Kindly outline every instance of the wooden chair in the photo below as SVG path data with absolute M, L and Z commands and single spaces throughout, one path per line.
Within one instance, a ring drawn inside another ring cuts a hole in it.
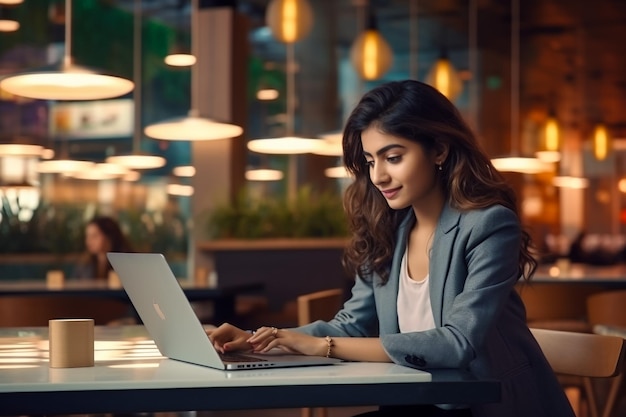
M 601 291 L 601 288 L 591 285 L 567 285 L 555 283 L 536 283 L 518 284 L 516 288 L 526 308 L 528 327 L 556 330 L 591 333 L 592 329 L 587 319 L 586 301 L 588 296 Z
M 587 312 L 588 320 L 591 326 L 617 326 L 626 328 L 626 290 L 618 290 L 614 291 L 606 291 L 593 294 L 587 298 Z M 623 386 L 624 375 L 620 373 L 612 382 L 609 387 L 609 391 L 603 414 L 604 417 L 610 416 L 616 404 L 620 390 Z
M 297 296 L 298 325 L 301 326 L 317 320 L 331 320 L 344 303 L 344 294 L 342 289 L 336 288 Z M 302 417 L 311 417 L 314 412 L 320 417 L 326 417 L 327 413 L 326 408 L 303 408 L 301 413 Z
M 592 416 L 595 417 L 599 416 L 596 397 L 591 382 L 591 378 L 611 378 L 621 375 L 624 356 L 626 350 L 624 338 L 612 336 L 531 328 L 532 333 L 537 340 L 545 356 L 556 374 L 581 377 L 583 382 L 583 388 L 582 392 Z M 572 405 L 577 409 L 576 404 Z

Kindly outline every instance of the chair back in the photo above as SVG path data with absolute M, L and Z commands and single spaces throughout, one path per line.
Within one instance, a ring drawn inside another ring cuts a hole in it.
M 543 352 L 555 373 L 560 374 L 585 377 L 606 378 L 612 377 L 621 373 L 625 349 L 625 341 L 622 337 L 531 328 L 531 331 L 538 342 Z
M 598 325 L 605 325 L 626 327 L 626 290 L 616 290 L 614 291 L 606 291 L 590 295 L 587 299 L 587 314 L 589 323 L 593 326 Z
M 297 296 L 298 325 L 302 326 L 317 320 L 323 320 L 327 321 L 333 318 L 342 305 L 344 300 L 344 294 L 342 289 L 337 288 L 335 289 L 330 289 Z

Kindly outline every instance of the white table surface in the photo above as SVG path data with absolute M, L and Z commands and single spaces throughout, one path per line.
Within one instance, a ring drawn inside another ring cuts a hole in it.
M 499 397 L 499 383 L 495 381 L 476 381 L 471 376 L 457 371 L 443 370 L 432 374 L 389 363 L 341 363 L 336 365 L 277 369 L 222 371 L 172 360 L 162 357 L 142 326 L 104 327 L 96 326 L 95 366 L 84 368 L 50 368 L 48 362 L 47 328 L 0 329 L 0 415 L 51 413 L 74 413 L 116 411 L 177 411 L 195 409 L 234 409 L 315 406 L 392 404 L 410 402 L 459 402 L 466 401 L 483 402 L 496 401 Z

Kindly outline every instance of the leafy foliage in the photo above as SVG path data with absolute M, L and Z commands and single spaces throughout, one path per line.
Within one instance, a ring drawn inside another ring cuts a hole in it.
M 0 253 L 42 253 L 63 254 L 78 253 L 84 250 L 84 228 L 92 216 L 87 207 L 75 205 L 40 205 L 28 220 L 21 220 L 6 202 L 0 206 Z M 144 252 L 156 252 L 176 254 L 186 253 L 188 242 L 188 231 L 186 221 L 180 213 L 156 212 L 152 213 L 135 211 L 128 209 L 113 214 L 126 234 L 134 250 Z
M 223 238 L 252 238 L 301 237 L 338 237 L 347 235 L 347 224 L 341 198 L 335 194 L 327 193 L 316 194 L 309 186 L 300 188 L 294 201 L 290 202 L 283 199 L 271 198 L 256 200 L 250 199 L 244 189 L 234 205 L 225 204 L 217 207 L 210 213 L 207 223 L 207 227 L 210 237 L 214 239 Z

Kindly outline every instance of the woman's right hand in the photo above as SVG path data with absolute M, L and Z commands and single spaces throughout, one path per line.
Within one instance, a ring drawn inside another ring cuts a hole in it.
M 227 323 L 225 323 L 216 328 L 205 330 L 214 347 L 221 353 L 236 351 L 248 351 L 252 349 L 251 345 L 248 341 L 251 335 L 250 333 L 232 325 Z

